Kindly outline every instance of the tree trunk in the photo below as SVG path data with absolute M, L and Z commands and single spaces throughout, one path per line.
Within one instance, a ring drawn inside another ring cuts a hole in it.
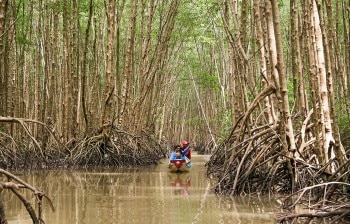
M 291 4 L 291 28 L 292 32 L 291 37 L 291 46 L 292 73 L 294 77 L 294 81 L 295 101 L 298 105 L 297 108 L 301 113 L 304 118 L 307 113 L 308 109 L 307 100 L 307 96 L 305 88 L 305 81 L 303 77 L 303 67 L 302 58 L 301 54 L 302 50 L 300 42 L 300 35 L 299 28 L 300 24 L 298 8 L 298 3 L 296 0 L 292 0 L 290 4 Z
M 272 11 L 273 19 L 273 24 L 275 36 L 276 44 L 277 62 L 276 67 L 278 71 L 280 92 L 281 96 L 281 113 L 280 124 L 284 127 L 281 127 L 282 133 L 280 134 L 286 133 L 288 137 L 284 142 L 289 144 L 285 144 L 285 150 L 289 149 L 288 150 L 293 153 L 296 153 L 296 146 L 293 127 L 291 117 L 289 106 L 288 90 L 287 85 L 287 77 L 285 71 L 285 66 L 284 62 L 283 53 L 281 33 L 279 13 L 277 4 L 277 0 L 271 0 Z M 293 156 L 298 156 L 297 154 Z M 272 37 L 271 41 L 274 38 Z M 282 139 L 284 138 L 282 135 Z
M 110 126 L 113 125 L 113 121 L 115 114 L 113 110 L 114 100 L 114 94 L 115 88 L 114 83 L 114 79 L 112 71 L 114 58 L 113 49 L 114 51 L 114 45 L 116 25 L 116 21 L 115 17 L 116 11 L 116 5 L 115 0 L 109 0 L 106 10 L 107 20 L 107 47 L 106 70 L 104 82 L 103 101 L 103 110 L 102 119 L 103 135 L 108 138 L 109 134 Z
M 119 108 L 120 108 L 119 112 L 118 127 L 122 127 L 124 120 L 131 114 L 128 114 L 129 105 L 128 96 L 130 90 L 129 88 L 134 84 L 130 82 L 132 81 L 134 57 L 134 46 L 135 40 L 136 24 L 137 10 L 138 0 L 133 0 L 131 4 L 131 9 L 129 20 L 128 32 L 125 45 L 126 46 L 125 53 L 125 65 L 121 82 L 122 82 Z
M 320 19 L 318 10 L 316 0 L 313 0 L 313 12 L 312 10 L 313 16 L 313 23 L 315 39 L 314 46 L 315 51 L 316 55 L 316 73 L 318 77 L 319 83 L 319 91 L 321 112 L 320 117 L 320 122 L 323 127 L 321 132 L 323 144 L 323 159 L 322 161 L 325 165 L 330 159 L 334 159 L 335 155 L 333 146 L 335 142 L 333 135 L 332 127 L 331 122 L 329 100 L 327 84 L 327 76 L 323 43 L 322 34 L 323 34 L 320 25 Z M 329 159 L 329 153 L 332 156 Z
M 259 1 L 255 1 L 254 9 L 256 20 L 256 29 L 257 29 L 256 33 L 257 37 L 256 37 L 259 43 L 260 55 L 260 69 L 262 77 L 263 88 L 267 88 L 268 85 L 273 85 L 273 80 L 271 76 L 271 73 L 268 73 L 266 57 L 267 59 L 268 55 L 265 49 L 265 44 L 262 26 L 261 21 L 262 23 L 262 19 L 260 11 L 260 7 L 261 2 Z M 267 96 L 264 100 L 266 109 L 265 112 L 267 119 L 269 124 L 274 124 L 277 120 L 274 109 L 274 104 L 273 97 L 269 96 Z
M 6 103 L 7 87 L 7 83 L 6 78 L 7 80 L 6 69 L 6 52 L 5 37 L 6 19 L 8 3 L 8 0 L 0 0 L 0 63 L 0 87 L 1 91 L 0 98 L 0 114 L 6 114 L 6 109 L 7 105 Z
M 327 0 L 326 7 L 325 7 L 327 14 L 327 25 L 325 25 L 323 13 L 320 14 L 321 21 L 321 29 L 328 35 L 323 35 L 323 39 L 325 50 L 326 60 L 327 80 L 327 85 L 329 93 L 330 113 L 330 119 L 333 125 L 332 125 L 334 136 L 335 141 L 334 150 L 336 157 L 340 164 L 341 165 L 345 163 L 346 159 L 345 151 L 343 146 L 341 142 L 340 133 L 337 119 L 335 106 L 336 104 L 335 99 L 334 86 L 335 74 L 342 73 L 338 71 L 337 67 L 336 52 L 333 50 L 340 47 L 336 45 L 336 40 L 333 23 L 335 25 L 332 10 L 332 2 L 329 0 Z
M 150 65 L 151 35 L 153 27 L 153 20 L 154 14 L 156 7 L 155 0 L 150 0 L 148 4 L 147 11 L 147 17 L 142 16 L 142 24 L 145 24 L 141 28 L 143 29 L 144 35 L 142 35 L 141 54 L 141 60 L 139 69 L 138 90 L 138 95 L 135 96 L 136 98 L 133 108 L 135 120 L 135 129 L 139 131 L 142 126 L 143 128 L 144 120 L 143 116 L 144 114 L 144 108 L 143 103 L 148 92 L 150 87 L 149 84 L 151 78 L 151 74 L 149 72 Z M 147 21 L 143 21 L 147 19 Z
M 88 64 L 87 59 L 88 48 L 90 35 L 90 30 L 92 21 L 93 9 L 93 0 L 90 0 L 89 5 L 89 14 L 88 21 L 85 32 L 85 38 L 82 61 L 82 67 L 81 71 L 82 75 L 81 80 L 81 103 L 84 122 L 84 129 L 85 129 L 84 133 L 87 134 L 90 130 L 90 125 L 89 120 L 90 118 L 88 114 L 87 103 L 86 104 L 87 96 L 86 98 L 88 86 L 87 77 L 87 68 Z

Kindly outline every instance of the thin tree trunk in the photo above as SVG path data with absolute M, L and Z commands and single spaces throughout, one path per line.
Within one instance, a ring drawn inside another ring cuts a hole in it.
M 80 84 L 78 75 L 79 73 L 79 57 L 80 53 L 77 46 L 81 45 L 80 44 L 80 40 L 79 33 L 80 28 L 78 23 L 79 19 L 78 4 L 77 0 L 72 0 L 72 5 L 71 28 L 72 32 L 70 44 L 70 49 L 71 59 L 70 63 L 71 69 L 71 75 L 70 86 L 71 104 L 70 103 L 71 110 L 69 126 L 70 138 L 75 138 L 79 132 L 79 117 L 80 119 L 79 113 L 80 103 L 79 96 L 81 92 L 80 89 Z
M 57 82 L 59 74 L 59 64 L 58 66 L 59 61 L 58 57 L 59 53 L 58 39 L 59 33 L 59 19 L 58 10 L 53 10 L 53 25 L 52 23 L 53 32 L 50 38 L 51 39 L 50 43 L 51 49 L 51 62 L 50 60 L 51 65 L 50 78 L 49 83 L 50 81 L 49 88 L 50 90 L 48 94 L 47 111 L 47 116 L 52 122 L 56 123 L 57 121 L 58 112 L 56 111 L 55 106 L 58 102 Z M 59 0 L 55 0 L 55 5 L 58 6 L 59 4 Z
M 338 74 L 337 70 L 338 64 L 336 58 L 336 53 L 333 49 L 339 49 L 339 46 L 336 46 L 336 41 L 334 29 L 333 24 L 335 24 L 333 20 L 332 6 L 332 2 L 329 0 L 327 0 L 325 8 L 327 12 L 327 25 L 325 25 L 324 18 L 323 14 L 320 14 L 321 22 L 322 26 L 320 27 L 328 34 L 323 36 L 323 41 L 325 49 L 326 55 L 326 60 L 327 80 L 327 85 L 329 93 L 330 113 L 330 118 L 333 123 L 332 128 L 333 128 L 334 138 L 335 139 L 334 152 L 340 164 L 341 165 L 345 163 L 346 159 L 345 151 L 341 142 L 340 133 L 336 115 L 335 103 L 334 82 L 335 74 Z
M 105 80 L 104 78 L 105 84 L 103 94 L 104 99 L 103 100 L 103 112 L 102 119 L 103 135 L 108 138 L 109 134 L 110 126 L 113 125 L 113 119 L 114 115 L 112 110 L 114 102 L 113 97 L 115 89 L 114 83 L 114 79 L 112 71 L 113 62 L 114 56 L 113 52 L 114 46 L 114 42 L 116 26 L 116 20 L 115 16 L 116 12 L 116 4 L 115 0 L 109 0 L 107 5 L 105 1 L 106 8 L 107 24 L 107 50 L 106 67 Z
M 4 45 L 6 35 L 5 31 L 6 25 L 6 19 L 8 4 L 8 0 L 0 0 L 0 87 L 1 91 L 0 98 L 0 114 L 6 114 L 6 104 L 7 87 L 6 74 L 6 50 L 6 45 Z
M 271 78 L 271 74 L 270 76 L 267 72 L 267 62 L 266 60 L 267 56 L 263 32 L 262 25 L 261 23 L 262 19 L 260 11 L 260 6 L 261 2 L 259 1 L 255 1 L 254 9 L 255 13 L 256 21 L 257 21 L 256 26 L 257 39 L 259 43 L 260 55 L 260 70 L 262 77 L 263 88 L 267 88 L 268 85 L 272 85 L 273 84 L 273 80 Z M 273 106 L 270 105 L 273 104 L 273 98 L 269 96 L 268 96 L 264 98 L 264 100 L 266 109 L 265 113 L 269 124 L 274 124 L 277 120 L 277 118 L 275 114 Z
M 314 111 L 313 115 L 314 127 L 313 133 L 315 134 L 316 140 L 316 144 L 315 151 L 317 156 L 321 161 L 325 160 L 323 158 L 321 136 L 317 133 L 322 133 L 322 125 L 318 122 L 320 119 L 321 109 L 318 105 L 320 100 L 319 101 L 319 96 L 318 91 L 319 93 L 318 77 L 316 73 L 316 58 L 315 54 L 316 54 L 314 47 L 313 48 L 314 42 L 314 34 L 312 26 L 313 22 L 312 15 L 312 1 L 305 1 L 303 5 L 302 4 L 303 10 L 305 29 L 305 36 L 308 37 L 304 39 L 307 53 L 309 65 L 308 63 L 309 70 L 308 72 L 309 76 L 308 79 L 310 83 L 310 91 L 312 107 Z
M 147 19 L 145 32 L 142 38 L 141 53 L 141 61 L 139 71 L 139 94 L 135 96 L 136 98 L 133 111 L 134 111 L 135 123 L 136 126 L 135 129 L 138 130 L 142 127 L 144 122 L 143 115 L 144 108 L 142 103 L 148 92 L 150 87 L 149 83 L 150 75 L 149 70 L 150 62 L 151 34 L 153 27 L 153 20 L 154 14 L 156 7 L 155 0 L 150 0 L 148 4 L 147 13 Z
M 87 110 L 87 101 L 86 103 L 87 97 L 86 97 L 88 85 L 87 80 L 87 68 L 88 64 L 87 59 L 88 48 L 90 35 L 90 30 L 92 21 L 93 9 L 93 0 L 90 0 L 89 5 L 89 14 L 88 21 L 85 32 L 85 39 L 83 52 L 82 63 L 82 67 L 81 88 L 81 102 L 83 115 L 85 127 L 85 134 L 87 134 L 90 130 L 89 122 L 89 118 Z
M 62 76 L 61 87 L 62 94 L 61 98 L 62 112 L 61 116 L 62 126 L 62 131 L 65 131 L 64 132 L 63 136 L 66 141 L 70 138 L 68 136 L 69 124 L 68 126 L 69 118 L 69 108 L 70 110 L 69 91 L 70 88 L 69 83 L 70 67 L 69 63 L 70 59 L 69 50 L 69 13 L 70 15 L 68 8 L 69 8 L 68 3 L 70 2 L 64 2 L 63 5 L 63 40 L 64 44 L 63 48 L 63 62 L 64 62 L 61 73 Z
M 320 19 L 317 5 L 315 0 L 313 0 L 313 24 L 315 35 L 315 46 L 314 46 L 316 54 L 316 71 L 319 78 L 319 91 L 320 97 L 321 111 L 320 118 L 321 118 L 320 122 L 323 126 L 322 130 L 323 142 L 323 156 L 324 160 L 322 162 L 325 164 L 331 159 L 335 157 L 333 146 L 335 142 L 332 129 L 330 113 L 329 98 L 327 84 L 327 75 L 325 61 L 325 54 L 323 45 L 322 32 L 320 24 Z M 332 156 L 329 159 L 329 153 Z
M 286 132 L 289 141 L 287 145 L 284 146 L 286 150 L 288 145 L 289 152 L 296 153 L 296 146 L 293 127 L 291 117 L 289 106 L 288 92 L 287 83 L 287 77 L 285 73 L 285 67 L 283 55 L 282 41 L 281 34 L 280 21 L 278 7 L 276 0 L 271 0 L 274 28 L 276 42 L 277 62 L 276 67 L 278 71 L 279 77 L 280 89 L 282 105 L 281 116 L 281 124 L 285 127 L 282 127 Z
M 125 60 L 124 65 L 125 63 L 125 65 L 123 73 L 122 82 L 122 87 L 121 85 L 122 90 L 120 98 L 121 98 L 119 108 L 120 108 L 119 112 L 118 127 L 122 127 L 124 119 L 128 119 L 125 117 L 129 115 L 130 114 L 126 114 L 128 107 L 128 103 L 129 86 L 132 85 L 130 82 L 132 79 L 133 72 L 134 54 L 134 47 L 136 27 L 137 7 L 138 0 L 132 0 L 131 6 L 131 10 L 129 20 L 128 32 L 125 47 L 126 45 Z
M 294 78 L 295 100 L 298 105 L 298 109 L 302 114 L 304 118 L 307 114 L 308 108 L 306 102 L 307 102 L 305 86 L 305 81 L 303 77 L 303 67 L 301 53 L 302 50 L 300 44 L 300 34 L 299 29 L 300 21 L 299 23 L 298 3 L 296 0 L 292 0 L 290 4 L 291 4 L 291 28 L 292 32 L 291 37 L 291 46 L 292 73 L 295 77 Z

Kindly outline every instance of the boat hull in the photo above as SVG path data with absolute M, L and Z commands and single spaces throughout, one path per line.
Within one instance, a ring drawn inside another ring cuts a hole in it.
M 169 168 L 170 172 L 188 172 L 190 169 L 191 168 L 186 165 L 186 161 L 184 160 L 171 160 L 169 164 Z

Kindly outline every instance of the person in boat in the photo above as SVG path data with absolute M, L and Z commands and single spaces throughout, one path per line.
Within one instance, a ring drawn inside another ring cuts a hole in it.
M 172 152 L 169 158 L 169 162 L 168 166 L 170 167 L 172 159 L 173 160 L 184 160 L 186 161 L 186 165 L 187 167 L 191 167 L 192 166 L 191 162 L 188 158 L 188 157 L 184 155 L 183 150 L 181 150 L 181 146 L 180 145 L 176 145 L 174 151 L 175 152 Z
M 186 156 L 190 161 L 191 159 L 191 148 L 189 142 L 185 141 L 182 141 L 181 146 L 182 154 Z

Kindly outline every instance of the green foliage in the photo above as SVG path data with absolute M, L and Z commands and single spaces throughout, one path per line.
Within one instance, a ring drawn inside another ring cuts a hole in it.
M 201 64 L 198 60 L 197 58 L 192 58 L 186 62 L 189 63 L 190 71 L 184 74 L 184 76 L 183 80 L 187 80 L 191 79 L 189 72 L 192 72 L 193 75 L 195 80 L 194 80 L 197 86 L 203 89 L 209 89 L 215 91 L 220 91 L 220 86 L 218 78 L 216 75 L 209 72 L 204 69 L 203 69 Z M 193 85 L 191 81 L 187 84 L 192 85 Z
M 184 37 L 192 43 L 194 43 L 199 40 L 200 41 L 207 42 L 211 43 L 214 39 L 212 36 L 210 27 L 213 21 L 220 19 L 212 15 L 216 15 L 219 9 L 217 1 L 209 0 L 206 1 L 202 0 L 194 1 L 188 0 L 184 0 L 179 10 L 177 18 L 177 24 L 185 34 Z M 211 37 L 207 36 L 211 34 Z
M 31 19 L 30 17 L 31 15 L 27 12 L 28 10 L 27 5 L 24 4 L 26 3 L 20 2 L 22 4 L 17 12 L 18 13 L 16 16 L 17 18 L 15 26 L 16 28 L 16 36 L 15 34 L 16 43 L 23 46 L 27 46 L 32 45 L 32 42 L 29 38 L 28 40 L 27 34 L 31 28 L 31 24 L 30 23 Z
M 47 7 L 53 11 L 51 12 L 55 12 L 61 14 L 59 13 L 63 13 L 63 4 L 62 2 L 58 2 L 50 1 L 51 2 L 47 2 Z
M 198 116 L 194 116 L 191 118 L 186 120 L 184 124 L 186 125 L 193 126 L 197 126 L 203 124 L 205 122 L 203 118 Z
M 192 76 L 188 73 L 191 72 L 195 80 L 197 87 L 208 90 L 219 91 L 220 89 L 219 81 L 211 66 L 207 61 L 203 60 L 203 58 L 208 58 L 209 54 L 210 54 L 209 49 L 221 42 L 216 36 L 212 28 L 213 23 L 220 21 L 218 16 L 219 6 L 216 0 L 200 0 L 196 1 L 186 0 L 182 2 L 182 3 L 178 13 L 176 24 L 177 24 L 175 34 L 174 34 L 177 39 L 181 39 L 184 46 L 181 52 L 181 58 L 184 63 L 185 68 L 181 76 L 183 80 L 190 80 Z M 191 86 L 194 85 L 190 82 L 186 82 Z
M 24 36 L 24 35 L 19 34 L 17 35 L 16 36 L 16 40 L 17 44 L 22 45 L 32 45 L 32 41 Z
M 345 115 L 338 115 L 337 122 L 338 120 L 338 124 L 340 131 L 340 133 L 348 133 L 350 131 L 349 122 L 349 118 Z
M 217 76 L 216 75 L 205 72 L 204 72 L 196 74 L 198 79 L 199 79 L 199 84 L 202 88 L 211 89 L 215 91 L 219 91 L 220 89 L 219 81 Z
M 285 7 L 286 3 L 285 4 L 285 0 L 279 0 L 278 3 L 278 5 L 280 9 Z M 289 3 L 288 1 L 287 3 Z
M 232 126 L 233 122 L 231 114 L 232 114 L 232 110 L 231 109 L 227 109 L 218 114 L 219 118 L 219 121 L 217 121 L 221 124 L 221 128 L 217 137 L 218 142 L 222 142 L 223 140 L 227 138 L 228 134 L 230 133 L 230 129 Z

